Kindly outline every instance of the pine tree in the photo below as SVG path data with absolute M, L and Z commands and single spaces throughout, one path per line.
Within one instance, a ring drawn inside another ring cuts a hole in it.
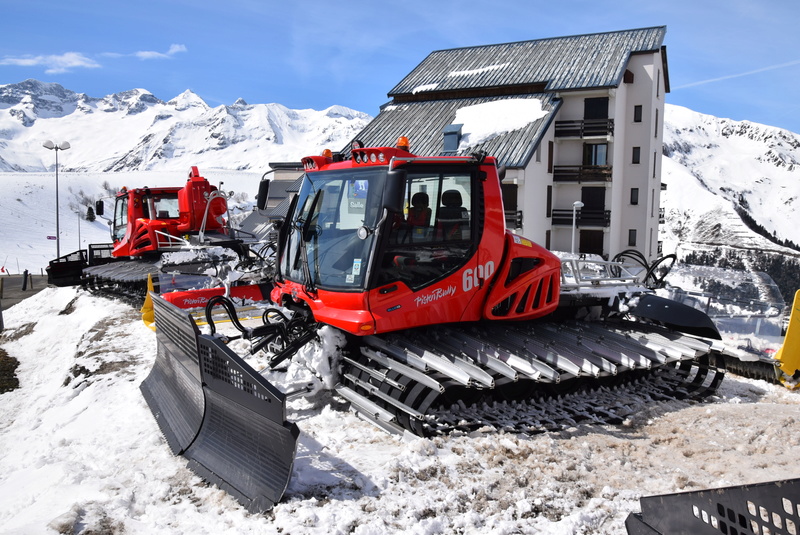
M 94 210 L 92 206 L 89 206 L 87 210 L 86 216 L 85 219 L 90 222 L 95 222 L 96 218 Z

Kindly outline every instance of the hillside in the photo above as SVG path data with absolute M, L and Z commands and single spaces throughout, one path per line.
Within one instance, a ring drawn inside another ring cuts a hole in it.
M 800 205 L 800 136 L 788 131 L 747 121 L 733 121 L 699 113 L 682 107 L 667 105 L 665 112 L 663 182 L 668 188 L 662 195 L 662 205 L 665 209 L 666 223 L 660 230 L 660 238 L 664 243 L 664 253 L 677 253 L 681 260 L 742 270 L 767 272 L 778 284 L 787 302 L 800 286 L 800 251 L 796 220 Z

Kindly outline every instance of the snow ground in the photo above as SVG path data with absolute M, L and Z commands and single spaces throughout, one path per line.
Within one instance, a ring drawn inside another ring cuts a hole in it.
M 794 455 L 800 443 L 795 426 L 800 419 L 800 398 L 779 386 L 728 376 L 717 396 L 707 403 L 663 402 L 617 426 L 586 426 L 531 437 L 491 434 L 405 441 L 383 433 L 344 410 L 343 401 L 327 392 L 298 359 L 282 379 L 274 374 L 269 378 L 284 387 L 316 380 L 316 394 L 289 402 L 288 417 L 302 428 L 294 473 L 284 500 L 270 513 L 250 515 L 225 492 L 208 485 L 186 468 L 184 459 L 172 455 L 138 389 L 154 362 L 156 340 L 131 307 L 70 288 L 50 288 L 4 312 L 5 327 L 0 346 L 20 362 L 17 372 L 22 388 L 0 397 L 0 534 L 80 533 L 355 533 L 361 535 L 391 533 L 468 533 L 625 534 L 624 520 L 631 511 L 639 511 L 639 496 L 799 477 Z

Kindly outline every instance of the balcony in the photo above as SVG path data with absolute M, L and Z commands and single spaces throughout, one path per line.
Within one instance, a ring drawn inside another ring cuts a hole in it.
M 665 224 L 665 208 L 661 207 L 660 209 L 659 207 L 659 224 Z
M 553 182 L 574 182 L 578 183 L 587 182 L 610 182 L 612 179 L 612 166 L 606 165 L 553 165 Z
M 613 136 L 614 124 L 614 119 L 594 119 L 592 120 L 572 120 L 556 121 L 554 134 L 556 138 L 577 138 L 600 137 L 608 137 Z
M 576 211 L 576 227 L 610 227 L 610 210 L 581 209 Z M 552 225 L 561 225 L 572 226 L 573 209 L 553 209 L 551 215 Z
M 506 228 L 511 229 L 521 229 L 523 220 L 523 211 L 505 210 L 505 214 Z

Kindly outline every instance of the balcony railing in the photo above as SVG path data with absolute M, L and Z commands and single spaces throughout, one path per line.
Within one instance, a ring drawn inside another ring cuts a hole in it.
M 553 165 L 553 182 L 610 182 L 612 179 L 612 166 L 606 165 Z
M 572 137 L 577 138 L 613 136 L 614 124 L 614 119 L 596 119 L 594 120 L 567 120 L 555 122 L 555 137 Z
M 523 211 L 505 210 L 505 215 L 506 227 L 510 229 L 517 229 L 522 228 L 523 216 Z
M 659 224 L 665 224 L 665 208 L 661 207 L 660 209 L 659 207 Z
M 581 209 L 576 211 L 576 227 L 610 227 L 610 210 L 605 210 Z M 553 209 L 551 215 L 552 225 L 572 225 L 573 209 Z

